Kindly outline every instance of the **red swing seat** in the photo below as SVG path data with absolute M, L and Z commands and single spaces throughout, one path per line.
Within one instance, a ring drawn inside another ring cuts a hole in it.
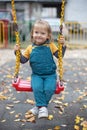
M 12 81 L 12 85 L 17 91 L 21 91 L 32 92 L 33 91 L 31 86 L 31 82 L 26 80 L 23 80 L 19 78 L 18 77 L 16 82 L 14 81 Z M 56 87 L 55 94 L 59 94 L 60 92 L 64 90 L 64 85 L 62 84 L 61 86 L 60 81 L 58 81 Z

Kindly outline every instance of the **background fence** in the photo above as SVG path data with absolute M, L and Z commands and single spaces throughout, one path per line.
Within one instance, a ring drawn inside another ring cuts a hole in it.
M 71 22 L 66 22 L 65 24 L 66 30 L 63 31 L 65 31 L 64 34 L 68 43 L 77 44 L 87 44 L 87 23 L 83 23 Z M 9 23 L 8 21 L 4 20 L 2 21 L 0 21 L 0 47 L 5 47 L 5 48 L 13 44 L 14 42 L 15 44 L 15 27 L 13 23 Z M 30 22 L 18 23 L 19 30 L 21 43 L 22 42 L 26 42 L 24 43 L 28 42 L 26 43 L 29 44 L 30 35 L 30 31 L 33 23 L 35 21 L 28 21 Z M 60 30 L 56 28 L 59 28 L 58 23 L 53 24 L 52 22 L 51 24 L 51 21 L 50 21 L 52 29 L 54 37 L 55 42 L 58 36 L 59 31 Z

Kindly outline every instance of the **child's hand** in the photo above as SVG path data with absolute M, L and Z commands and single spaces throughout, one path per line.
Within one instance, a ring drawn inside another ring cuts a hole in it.
M 20 47 L 17 43 L 14 47 L 14 51 L 20 50 Z
M 60 35 L 60 38 L 58 40 L 59 43 L 63 45 L 65 44 L 65 39 L 63 35 Z

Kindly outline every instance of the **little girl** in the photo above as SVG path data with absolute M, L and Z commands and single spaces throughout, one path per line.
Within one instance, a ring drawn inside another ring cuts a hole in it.
M 33 91 L 36 104 L 36 106 L 29 111 L 33 113 L 31 114 L 37 115 L 38 113 L 38 118 L 42 118 L 43 117 L 47 118 L 48 116 L 48 109 L 47 109 L 50 99 L 51 101 L 52 96 L 55 92 L 56 86 L 57 77 L 56 72 L 56 65 L 53 58 L 53 54 L 57 59 L 58 57 L 58 49 L 54 43 L 53 42 L 52 37 L 52 33 L 50 25 L 49 26 L 48 22 L 41 20 L 37 20 L 39 21 L 36 21 L 32 28 L 31 35 L 31 39 L 32 45 L 30 45 L 28 46 L 23 54 L 21 52 L 21 56 L 20 61 L 21 63 L 25 63 L 28 61 L 29 61 L 32 71 L 31 80 L 31 84 Z M 64 46 L 65 40 L 63 36 L 61 36 L 59 40 L 59 41 L 62 45 L 62 55 L 64 55 L 66 48 L 65 44 Z M 19 46 L 16 45 L 14 48 L 15 52 L 20 49 Z

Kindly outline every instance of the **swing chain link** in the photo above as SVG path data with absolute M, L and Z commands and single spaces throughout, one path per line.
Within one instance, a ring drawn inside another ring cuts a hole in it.
M 13 79 L 17 80 L 15 79 L 19 77 L 18 76 L 20 65 L 20 50 L 17 50 L 16 53 L 16 60 L 15 71 L 14 76 L 15 78 Z M 16 13 L 14 0 L 11 0 L 12 9 L 13 17 L 14 25 L 17 26 L 17 18 Z M 20 41 L 18 29 L 15 30 L 16 42 L 16 46 L 17 44 L 20 48 Z
M 58 66 L 59 66 L 59 78 L 61 83 L 62 82 L 62 78 L 63 78 L 63 60 L 62 60 L 62 45 L 58 42 L 58 56 L 59 58 L 58 58 Z M 62 25 L 64 20 L 64 9 L 65 9 L 65 0 L 62 0 L 62 5 L 61 5 L 60 33 L 59 32 L 58 39 L 60 38 L 60 36 L 62 35 L 62 29 L 63 29 L 63 25 Z M 58 40 L 59 41 L 59 40 Z

